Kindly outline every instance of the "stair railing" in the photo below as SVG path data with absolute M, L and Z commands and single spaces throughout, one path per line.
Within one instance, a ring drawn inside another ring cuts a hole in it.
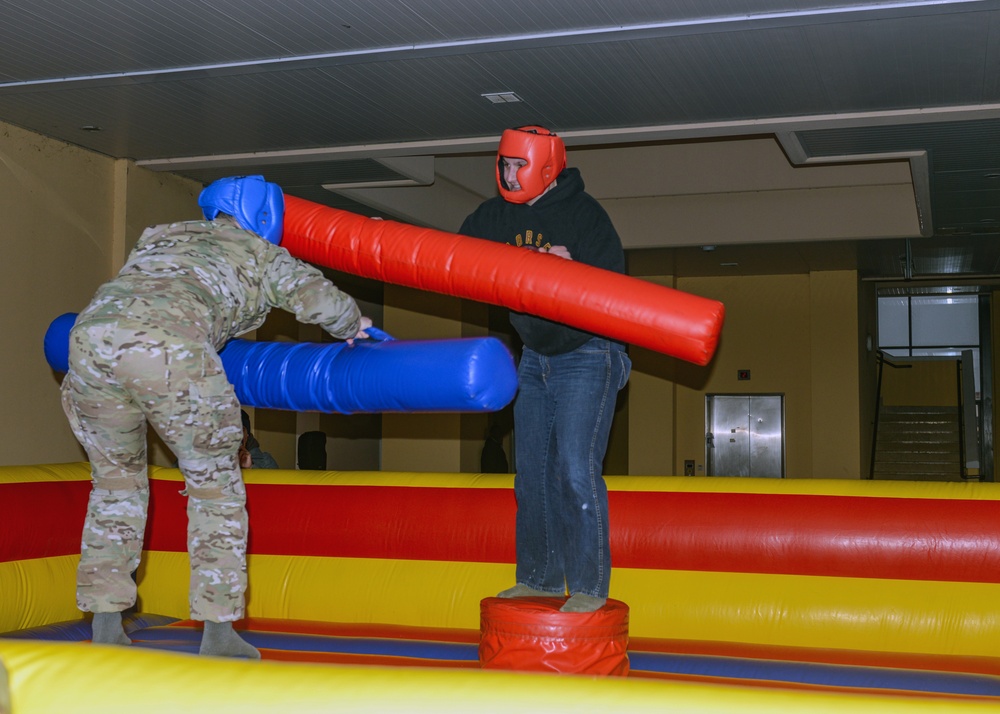
M 876 400 L 869 473 L 867 478 L 870 480 L 874 479 L 877 450 L 878 433 L 881 404 L 881 396 L 883 373 L 883 366 L 886 364 L 895 369 L 910 369 L 913 365 L 895 363 L 891 360 L 889 355 L 883 350 L 879 349 L 876 354 L 878 369 L 877 373 Z
M 969 479 L 968 472 L 969 468 L 979 468 L 980 462 L 978 431 L 975 426 L 978 422 L 976 411 L 974 361 L 972 350 L 963 350 L 958 368 L 959 418 L 960 440 L 961 475 L 963 479 Z M 966 428 L 969 424 L 973 425 L 972 429 Z
M 961 357 L 955 361 L 957 366 L 957 384 L 960 458 L 960 474 L 963 479 L 968 479 L 968 468 L 979 468 L 979 454 L 978 429 L 967 429 L 968 424 L 977 424 L 973 354 L 971 350 L 963 350 Z M 876 463 L 879 425 L 882 401 L 883 367 L 887 364 L 895 369 L 910 369 L 913 365 L 894 362 L 889 354 L 880 349 L 876 354 L 878 369 L 877 375 L 875 412 L 869 473 L 867 479 L 874 479 Z

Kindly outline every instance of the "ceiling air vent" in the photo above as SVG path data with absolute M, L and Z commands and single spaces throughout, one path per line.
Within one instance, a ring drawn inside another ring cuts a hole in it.
M 517 103 L 522 101 L 520 97 L 513 92 L 504 92 L 484 93 L 480 95 L 493 104 Z

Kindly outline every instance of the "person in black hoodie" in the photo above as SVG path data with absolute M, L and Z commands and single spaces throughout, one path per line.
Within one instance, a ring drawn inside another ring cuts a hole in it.
M 516 538 L 516 585 L 498 594 L 503 597 L 570 597 L 560 609 L 565 612 L 591 612 L 603 606 L 608 596 L 611 567 L 608 524 L 608 498 L 602 470 L 618 391 L 626 385 L 632 366 L 623 344 L 533 315 L 511 312 L 510 321 L 524 344 L 518 367 L 518 393 L 514 407 L 515 452 Z M 623 274 L 624 256 L 621 241 L 607 213 L 585 190 L 580 170 L 567 167 L 563 140 L 542 126 L 524 126 L 504 131 L 499 144 L 496 174 L 500 195 L 485 201 L 464 221 L 459 233 L 545 253 Z

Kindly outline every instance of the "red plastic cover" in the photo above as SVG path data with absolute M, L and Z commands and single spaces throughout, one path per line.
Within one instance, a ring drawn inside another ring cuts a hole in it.
M 598 611 L 586 613 L 563 613 L 558 610 L 565 603 L 565 598 L 502 598 L 492 597 L 481 600 L 481 617 L 479 659 L 481 668 L 527 671 L 542 671 L 575 674 L 625 676 L 629 673 L 628 646 L 629 609 L 625 603 L 610 598 Z

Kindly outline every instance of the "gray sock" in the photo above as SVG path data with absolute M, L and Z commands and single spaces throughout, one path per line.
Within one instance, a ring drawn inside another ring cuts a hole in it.
M 571 596 L 567 601 L 560 609 L 561 612 L 592 612 L 598 610 L 606 604 L 606 598 L 600 598 L 578 593 Z
M 122 623 L 122 612 L 102 612 L 94 614 L 92 622 L 92 642 L 100 644 L 131 645 L 131 640 L 126 636 Z
M 538 597 L 561 597 L 563 595 L 533 589 L 523 584 L 518 584 L 499 593 L 496 597 L 503 598 Z
M 234 631 L 232 622 L 217 623 L 209 621 L 204 621 L 204 630 L 199 652 L 200 655 L 254 659 L 260 659 L 261 655 L 258 650 L 241 638 L 239 634 Z

